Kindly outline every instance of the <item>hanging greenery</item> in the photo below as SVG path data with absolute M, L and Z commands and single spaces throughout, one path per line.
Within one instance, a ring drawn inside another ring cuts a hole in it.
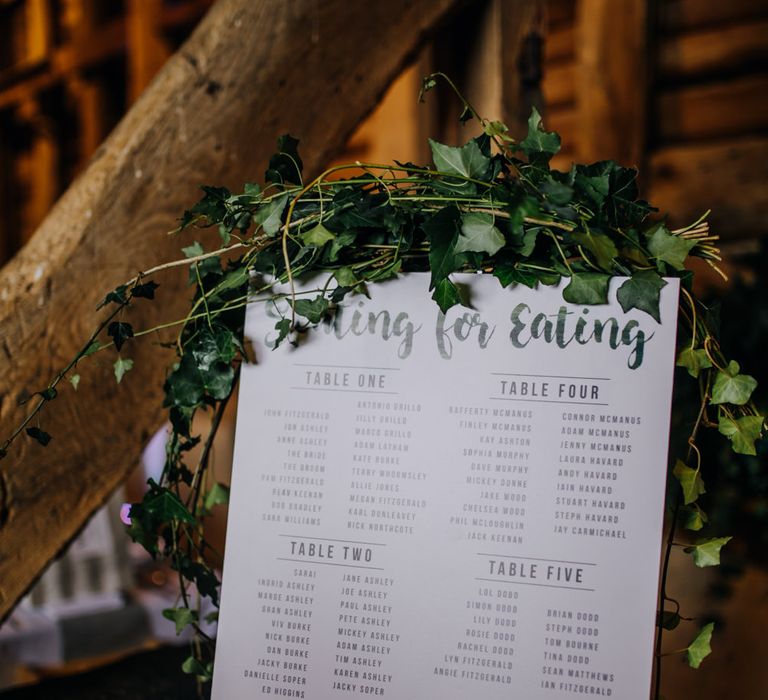
M 288 284 L 308 273 L 325 273 L 324 283 L 310 292 L 284 294 L 292 312 L 276 322 L 277 341 L 296 343 L 307 330 L 327 319 L 347 296 L 365 293 L 367 286 L 409 271 L 430 271 L 432 298 L 443 311 L 468 301 L 450 275 L 463 271 L 481 271 L 496 276 L 501 287 L 555 285 L 567 278 L 562 297 L 573 304 L 606 304 L 610 278 L 623 277 L 617 299 L 624 310 L 639 309 L 659 321 L 659 297 L 667 275 L 681 278 L 679 350 L 677 362 L 697 385 L 699 401 L 685 453 L 677 456 L 671 474 L 680 484 L 672 504 L 662 581 L 660 629 L 673 629 L 683 620 L 678 603 L 667 595 L 668 564 L 678 525 L 695 533 L 706 529 L 707 517 L 698 500 L 706 491 L 698 435 L 704 428 L 720 432 L 734 452 L 754 456 L 758 440 L 764 439 L 765 420 L 750 400 L 757 382 L 721 352 L 706 308 L 694 298 L 686 260 L 697 256 L 718 270 L 719 253 L 705 217 L 684 228 L 671 230 L 638 195 L 637 172 L 611 161 L 575 166 L 565 173 L 550 168 L 550 159 L 560 150 L 560 136 L 546 130 L 534 109 L 524 139 L 514 141 L 504 123 L 483 119 L 462 96 L 462 121 L 476 120 L 481 133 L 460 148 L 430 141 L 433 165 L 358 163 L 334 167 L 305 182 L 296 139 L 283 135 L 266 171 L 264 185 L 247 184 L 239 194 L 220 187 L 203 187 L 204 197 L 184 213 L 177 231 L 187 233 L 201 227 L 218 227 L 222 246 L 208 252 L 195 240 L 182 249 L 186 258 L 151 269 L 109 292 L 101 304 L 110 311 L 70 363 L 41 392 L 25 422 L 0 446 L 0 458 L 23 432 L 44 447 L 52 437 L 31 422 L 56 395 L 65 376 L 77 390 L 79 362 L 93 353 L 113 349 L 115 381 L 129 381 L 133 362 L 121 355 L 123 347 L 158 328 L 135 329 L 121 318 L 126 307 L 154 299 L 158 284 L 153 279 L 169 267 L 187 266 L 194 293 L 188 315 L 160 326 L 177 328 L 176 359 L 163 385 L 170 427 L 162 479 L 151 482 L 142 501 L 131 506 L 129 534 L 155 558 L 164 558 L 179 575 L 180 605 L 164 612 L 180 631 L 190 624 L 195 630 L 194 650 L 183 669 L 207 680 L 212 672 L 213 642 L 201 628 L 200 596 L 218 605 L 219 585 L 212 563 L 214 553 L 205 535 L 205 518 L 228 497 L 227 487 L 210 478 L 211 448 L 224 411 L 236 385 L 241 363 L 249 361 L 243 331 L 245 305 L 277 299 L 270 285 L 258 283 L 265 274 Z M 709 536 L 681 544 L 699 567 L 715 566 L 729 537 Z M 707 623 L 684 651 L 693 668 L 708 654 L 712 625 Z M 212 415 L 206 437 L 194 434 L 193 420 L 200 411 Z M 446 77 L 436 73 L 424 80 L 424 92 L 434 87 L 437 79 Z M 199 458 L 190 460 L 191 451 L 200 445 Z M 661 638 L 658 634 L 657 663 L 661 657 Z

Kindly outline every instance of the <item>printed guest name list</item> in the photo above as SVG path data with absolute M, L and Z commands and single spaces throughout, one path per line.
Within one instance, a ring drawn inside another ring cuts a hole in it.
M 242 370 L 230 511 L 213 691 L 215 700 L 255 698 L 302 698 L 322 700 L 377 696 L 403 700 L 462 700 L 474 694 L 489 700 L 600 697 L 646 699 L 650 681 L 676 322 L 678 281 L 668 280 L 661 297 L 661 323 L 637 310 L 625 313 L 615 299 L 616 279 L 607 305 L 584 307 L 563 302 L 560 288 L 502 290 L 489 275 L 459 275 L 473 303 L 442 314 L 430 299 L 426 274 L 410 274 L 396 281 L 370 287 L 370 297 L 351 297 L 331 320 L 306 334 L 296 348 L 287 342 L 274 349 L 275 323 L 287 312 L 285 300 L 251 305 L 245 326 L 258 361 Z

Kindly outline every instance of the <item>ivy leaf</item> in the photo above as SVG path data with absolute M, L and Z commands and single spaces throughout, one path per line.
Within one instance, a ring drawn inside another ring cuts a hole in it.
M 483 154 L 477 142 L 473 140 L 461 147 L 451 147 L 429 139 L 433 160 L 437 170 L 444 174 L 479 180 L 483 178 L 489 170 L 490 158 Z
M 612 267 L 613 261 L 618 255 L 618 250 L 615 244 L 606 234 L 592 232 L 577 234 L 571 234 L 571 238 L 577 243 L 591 252 L 594 256 L 597 263 L 600 268 L 606 271 L 610 271 Z
M 690 376 L 697 378 L 702 370 L 713 366 L 705 349 L 694 349 L 689 346 L 679 352 L 675 366 L 686 368 Z
M 692 555 L 696 566 L 702 568 L 712 566 L 716 566 L 720 564 L 720 554 L 722 547 L 733 538 L 729 536 L 728 537 L 714 538 L 699 540 L 694 546 L 686 547 L 684 551 Z
M 432 298 L 438 305 L 441 311 L 445 314 L 451 307 L 463 303 L 458 289 L 447 277 L 436 284 Z
M 499 281 L 502 287 L 516 286 L 517 284 L 521 284 L 531 289 L 535 289 L 538 283 L 538 279 L 534 273 L 521 270 L 512 263 L 504 262 L 494 266 L 493 274 Z
M 296 313 L 306 318 L 311 323 L 316 324 L 320 322 L 328 310 L 329 304 L 328 300 L 322 294 L 311 300 L 303 299 L 297 300 L 294 304 L 294 309 Z
M 672 234 L 663 223 L 659 223 L 647 235 L 648 249 L 653 257 L 668 264 L 678 271 L 684 270 L 684 264 L 689 252 L 696 242 Z
M 180 635 L 186 626 L 198 622 L 198 612 L 184 607 L 172 608 L 164 609 L 162 612 L 163 617 L 174 622 L 175 624 L 177 636 Z
M 528 121 L 528 132 L 526 138 L 519 142 L 517 149 L 523 151 L 528 158 L 529 162 L 533 163 L 548 162 L 552 156 L 559 152 L 561 145 L 561 140 L 559 135 L 554 132 L 547 132 L 543 129 L 541 116 L 534 106 Z
M 193 562 L 189 558 L 185 557 L 178 562 L 178 568 L 184 577 L 191 581 L 194 581 L 199 593 L 204 596 L 210 597 L 214 603 L 218 605 L 218 590 L 219 582 L 211 568 L 200 562 Z
M 299 140 L 285 133 L 279 137 L 277 143 L 278 153 L 271 157 L 265 175 L 266 183 L 284 183 L 301 184 L 302 180 L 301 175 L 303 168 L 303 163 L 298 153 Z
M 700 531 L 708 521 L 708 518 L 705 512 L 695 504 L 692 507 L 688 507 L 681 509 L 684 516 L 683 525 L 686 529 L 693 531 Z
M 209 664 L 204 665 L 192 655 L 191 655 L 182 663 L 181 668 L 184 673 L 197 676 L 201 681 L 206 682 L 212 677 L 212 669 Z
M 26 428 L 27 435 L 37 441 L 41 446 L 47 446 L 50 442 L 52 438 L 51 435 L 39 428 L 34 426 Z
M 612 161 L 601 161 L 588 165 L 577 165 L 574 180 L 575 185 L 585 196 L 597 210 L 601 209 L 610 191 L 610 175 L 616 164 Z
M 228 486 L 217 482 L 205 496 L 204 501 L 204 508 L 209 511 L 217 505 L 228 503 L 230 490 Z
M 340 287 L 351 288 L 358 284 L 358 280 L 353 270 L 348 267 L 343 267 L 335 271 L 334 277 Z
M 331 243 L 326 252 L 329 262 L 336 262 L 344 249 L 352 244 L 357 238 L 357 231 L 344 231 L 344 232 L 337 234 Z
M 675 629 L 679 624 L 681 620 L 679 613 L 670 611 L 661 611 L 658 616 L 657 623 L 658 626 L 670 631 Z
M 112 338 L 116 349 L 119 352 L 126 341 L 134 336 L 134 333 L 131 325 L 127 323 L 114 321 L 110 323 L 107 330 L 108 335 Z
M 756 456 L 755 442 L 762 434 L 764 419 L 762 416 L 745 416 L 735 419 L 724 416 L 720 416 L 718 427 L 719 432 L 730 440 L 733 451 L 740 454 Z
M 647 202 L 638 199 L 637 170 L 633 168 L 625 168 L 611 162 L 609 173 L 609 192 L 604 204 L 604 209 L 612 226 L 624 228 L 636 225 L 642 222 L 649 212 L 655 210 Z
M 710 644 L 714 627 L 714 623 L 708 623 L 701 629 L 696 637 L 686 649 L 687 660 L 690 667 L 698 670 L 703 660 L 712 652 Z
M 131 291 L 131 296 L 134 298 L 139 298 L 154 299 L 155 291 L 159 286 L 158 284 L 153 281 L 150 281 L 134 286 Z
M 153 486 L 153 490 L 144 500 L 142 504 L 145 511 L 161 522 L 169 522 L 175 520 L 188 523 L 194 523 L 195 519 L 177 495 L 168 489 L 160 487 L 152 482 Z
M 505 245 L 505 239 L 502 233 L 494 224 L 494 216 L 484 213 L 469 213 L 461 215 L 461 233 L 458 238 L 454 249 L 455 253 L 468 252 L 484 252 L 492 256 Z
M 253 221 L 257 228 L 261 227 L 266 235 L 273 237 L 279 232 L 282 225 L 282 215 L 288 199 L 288 193 L 284 193 L 266 202 L 260 206 L 253 216 Z
M 484 133 L 491 138 L 496 137 L 508 142 L 512 142 L 512 138 L 508 135 L 509 129 L 503 122 L 494 120 L 486 122 L 483 129 Z
M 673 474 L 680 484 L 683 492 L 684 500 L 684 504 L 688 505 L 696 501 L 700 495 L 706 493 L 705 486 L 700 474 L 700 470 L 690 468 L 682 461 L 678 459 L 673 470 Z
M 434 288 L 439 282 L 447 278 L 449 274 L 457 270 L 463 264 L 463 258 L 454 251 L 459 232 L 460 212 L 455 206 L 447 206 L 436 213 L 423 226 L 430 243 L 429 258 L 431 273 L 430 290 Z
M 740 374 L 740 368 L 737 362 L 731 361 L 725 369 L 718 372 L 713 385 L 711 403 L 716 404 L 730 403 L 736 405 L 743 405 L 747 403 L 757 385 L 757 381 L 752 376 Z
M 192 245 L 185 247 L 181 249 L 185 256 L 185 257 L 190 258 L 196 257 L 204 254 L 204 250 L 202 246 L 199 242 L 195 241 Z
M 132 359 L 126 359 L 119 357 L 114 364 L 114 373 L 118 384 L 121 382 L 125 374 L 133 368 L 134 363 Z
M 610 280 L 610 275 L 601 273 L 587 272 L 581 273 L 573 273 L 568 284 L 563 291 L 563 299 L 571 303 L 591 305 L 607 303 L 608 288 Z
M 234 377 L 234 370 L 231 363 L 237 353 L 237 346 L 232 330 L 216 324 L 212 330 L 205 327 L 199 330 L 193 341 L 188 342 L 184 349 L 184 353 L 178 365 L 167 377 L 165 385 L 166 396 L 164 405 L 183 408 L 195 406 L 206 394 L 219 401 L 229 395 Z
M 93 340 L 88 346 L 82 353 L 82 357 L 87 357 L 93 354 L 99 350 L 101 346 L 98 340 Z
M 276 349 L 289 334 L 291 329 L 291 322 L 289 318 L 284 318 L 277 321 L 274 328 L 278 331 L 278 335 L 273 346 L 273 350 Z
M 617 291 L 617 298 L 625 313 L 634 308 L 644 311 L 660 323 L 659 301 L 662 288 L 668 284 L 653 270 L 642 270 L 634 273 L 630 278 L 625 281 Z
M 114 290 L 109 292 L 96 308 L 100 309 L 110 303 L 115 303 L 121 305 L 126 305 L 128 300 L 126 295 L 127 287 L 126 285 L 120 285 Z
M 319 248 L 329 241 L 333 240 L 336 236 L 333 232 L 329 231 L 322 223 L 319 223 L 308 231 L 301 234 L 301 238 L 305 245 L 312 246 Z
M 74 374 L 69 377 L 69 381 L 73 388 L 77 391 L 80 381 L 81 378 L 79 374 Z

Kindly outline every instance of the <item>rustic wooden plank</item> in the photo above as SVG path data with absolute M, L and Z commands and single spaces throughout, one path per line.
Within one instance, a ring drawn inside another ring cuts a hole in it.
M 545 63 L 560 62 L 562 61 L 573 60 L 575 53 L 575 33 L 573 24 L 567 24 L 552 28 L 547 27 L 544 43 L 544 57 Z
M 88 168 L 59 201 L 28 245 L 0 273 L 0 434 L 7 435 L 28 410 L 17 401 L 42 385 L 71 357 L 97 321 L 94 308 L 104 292 L 155 263 L 176 258 L 182 241 L 166 236 L 182 210 L 197 199 L 200 182 L 240 187 L 243 181 L 259 179 L 278 134 L 289 132 L 301 138 L 307 171 L 314 174 L 338 150 L 439 21 L 459 4 L 458 0 L 391 0 L 387 3 L 351 3 L 346 0 L 274 2 L 270 0 L 219 0 L 191 37 L 171 59 L 96 154 Z M 54 438 L 47 449 L 23 437 L 0 464 L 0 617 L 5 616 L 50 560 L 78 531 L 137 462 L 142 445 L 162 421 L 161 388 L 169 353 L 152 343 L 137 343 L 129 351 L 136 366 L 118 388 L 111 374 L 112 357 L 94 358 L 79 370 L 82 378 L 77 394 L 67 384 L 41 422 Z M 126 317 L 139 328 L 181 316 L 190 296 L 184 273 L 162 275 L 156 303 L 140 304 Z M 339 49 L 339 36 L 364 42 L 365 52 Z
M 695 219 L 708 209 L 712 209 L 711 222 L 713 231 L 725 237 L 756 237 L 768 234 L 768 137 L 729 140 L 710 144 L 677 145 L 658 150 L 650 157 L 648 173 L 649 186 L 647 193 L 649 200 L 663 211 L 670 212 L 672 222 L 677 225 L 684 225 Z
M 768 91 L 768 75 L 757 75 L 740 79 L 668 90 L 659 95 L 656 108 L 658 134 L 661 142 L 671 144 L 676 142 L 703 139 L 724 138 L 763 131 L 768 127 L 768 100 L 764 99 Z
M 573 23 L 575 18 L 576 10 L 577 0 L 547 0 L 546 5 L 547 22 L 550 27 L 560 26 Z
M 27 48 L 26 63 L 36 63 L 46 59 L 51 46 L 52 32 L 49 3 L 45 0 L 28 0 L 25 4 L 27 31 Z
M 720 27 L 731 22 L 742 22 L 768 16 L 768 5 L 762 0 L 730 0 L 723 2 L 708 0 L 670 0 L 666 2 L 658 2 L 659 29 L 663 32 L 677 32 L 690 30 L 708 26 Z
M 579 159 L 589 161 L 611 158 L 624 164 L 641 166 L 646 139 L 646 117 L 648 69 L 647 22 L 647 0 L 628 0 L 618 3 L 613 0 L 581 0 L 578 5 L 576 32 Z
M 559 108 L 547 109 L 543 116 L 543 124 L 546 129 L 550 131 L 556 131 L 561 137 L 562 150 L 574 154 L 578 154 L 578 115 L 575 105 Z
M 542 18 L 541 0 L 478 0 L 456 15 L 436 39 L 424 60 L 425 67 L 449 74 L 480 115 L 492 119 L 502 119 L 514 135 L 524 134 L 531 104 L 537 97 L 538 77 L 523 74 L 522 55 L 525 39 L 533 32 L 539 32 Z M 433 138 L 449 143 L 464 143 L 468 137 L 467 129 L 458 123 L 457 117 L 460 111 L 459 101 L 448 90 L 441 90 L 427 99 L 431 108 L 429 129 Z M 532 65 L 534 74 L 540 68 Z M 459 45 L 463 48 L 459 53 L 455 48 Z
M 542 0 L 524 0 L 516 2 L 505 0 L 497 0 L 499 9 L 500 46 L 501 114 L 511 133 L 517 135 L 526 133 L 527 121 L 533 105 L 541 109 L 543 99 L 541 94 L 542 60 L 541 42 L 544 30 L 544 8 Z
M 161 32 L 163 5 L 162 0 L 129 0 L 127 5 L 126 24 L 128 47 L 128 100 L 130 104 L 136 100 L 169 57 L 171 51 Z
M 739 24 L 703 30 L 669 38 L 662 41 L 659 48 L 658 68 L 662 78 L 688 78 L 709 75 L 721 75 L 736 71 L 759 62 L 764 65 L 768 59 L 768 20 L 760 20 L 745 24 Z
M 99 80 L 85 78 L 79 74 L 74 74 L 64 83 L 75 113 L 78 126 L 77 153 L 77 163 L 76 167 L 78 172 L 84 167 L 87 161 L 96 150 L 106 135 L 107 131 L 105 108 L 104 86 Z
M 542 90 L 545 102 L 548 107 L 552 107 L 562 105 L 575 104 L 576 98 L 575 84 L 577 76 L 577 66 L 573 63 L 563 63 L 545 67 L 542 85 Z
M 7 74 L 0 75 L 0 109 L 35 98 L 38 93 L 54 85 L 72 73 L 84 71 L 124 52 L 126 48 L 126 35 L 125 24 L 121 19 L 110 23 L 80 42 L 70 42 L 56 49 L 51 53 L 47 70 L 31 75 L 20 76 L 12 71 Z
M 50 116 L 45 113 L 38 100 L 29 100 L 21 105 L 17 111 L 17 118 L 24 126 L 30 137 L 28 148 L 18 153 L 15 159 L 15 177 L 21 184 L 21 188 L 26 195 L 21 202 L 14 203 L 19 208 L 21 233 L 24 240 L 28 239 L 47 214 L 60 192 L 59 170 L 61 154 L 61 149 L 53 133 L 54 129 Z

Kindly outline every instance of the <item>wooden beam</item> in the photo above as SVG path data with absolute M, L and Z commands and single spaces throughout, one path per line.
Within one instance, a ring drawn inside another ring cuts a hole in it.
M 660 45 L 659 64 L 660 77 L 667 79 L 689 78 L 703 76 L 721 75 L 743 70 L 745 66 L 760 64 L 764 65 L 768 56 L 768 20 L 762 20 L 693 32 L 665 39 Z
M 545 68 L 542 85 L 543 96 L 548 109 L 559 106 L 568 105 L 575 105 L 576 99 L 576 91 L 575 86 L 577 71 L 575 63 L 559 63 Z
M 543 106 L 542 88 L 544 16 L 544 3 L 540 0 L 520 0 L 516 2 L 505 0 L 496 0 L 500 2 L 499 21 L 501 36 L 501 70 L 502 84 L 501 103 L 503 119 L 515 137 L 526 134 L 527 128 L 527 121 L 534 106 L 542 112 Z
M 577 9 L 576 33 L 579 159 L 584 162 L 610 158 L 627 165 L 641 166 L 646 139 L 648 63 L 647 0 L 580 0 Z
M 658 95 L 656 120 L 659 138 L 662 143 L 671 144 L 681 141 L 724 138 L 765 131 L 768 121 L 768 75 L 759 75 L 733 80 L 727 80 L 714 83 L 667 90 Z
M 55 137 L 52 120 L 41 108 L 40 103 L 36 100 L 29 100 L 21 105 L 17 111 L 17 118 L 30 136 L 28 148 L 18 154 L 15 160 L 15 176 L 25 194 L 22 204 L 17 202 L 16 207 L 20 208 L 20 227 L 23 242 L 28 239 L 50 210 L 60 192 L 59 168 L 60 162 L 60 147 Z
M 179 247 L 190 242 L 167 236 L 182 211 L 199 197 L 199 182 L 238 187 L 260 177 L 279 134 L 288 132 L 302 139 L 302 151 L 309 176 L 331 159 L 440 20 L 458 5 L 457 0 L 391 0 L 387 3 L 352 3 L 345 0 L 275 2 L 271 0 L 219 0 L 183 47 L 174 55 L 103 145 L 83 175 L 65 193 L 28 245 L 0 272 L 0 434 L 8 435 L 29 409 L 18 401 L 38 389 L 74 354 L 100 316 L 93 310 L 104 292 L 151 265 L 179 257 Z M 118 387 L 113 380 L 110 357 L 97 355 L 78 369 L 82 379 L 77 393 L 67 385 L 41 420 L 53 439 L 46 449 L 23 436 L 0 464 L 0 618 L 6 615 L 51 559 L 74 537 L 89 517 L 137 463 L 142 446 L 163 420 L 161 389 L 169 353 L 153 343 L 137 342 L 130 352 L 136 366 Z M 162 275 L 156 302 L 139 304 L 127 317 L 139 328 L 182 316 L 190 297 L 184 273 Z M 210 248 L 218 234 L 211 232 L 212 239 L 200 238 Z
M 722 29 L 728 22 L 737 22 L 748 21 L 768 16 L 768 5 L 762 0 L 729 0 L 725 2 L 706 0 L 669 0 L 658 3 L 659 23 L 660 28 L 665 31 L 680 32 L 707 26 Z
M 547 29 L 544 42 L 544 59 L 546 63 L 551 63 L 567 61 L 573 61 L 575 54 L 575 34 L 573 25 L 569 24 Z
M 52 30 L 49 11 L 49 3 L 45 0 L 26 0 L 27 46 L 26 62 L 32 64 L 44 61 L 47 57 L 51 46 Z
M 168 58 L 171 52 L 169 47 L 162 34 L 162 24 L 163 4 L 162 0 L 128 0 L 126 19 L 128 58 L 128 100 L 130 104 L 137 99 Z
M 65 84 L 68 96 L 75 114 L 78 128 L 77 139 L 77 172 L 82 169 L 101 143 L 106 135 L 104 87 L 100 80 L 84 78 L 78 73 L 68 78 Z
M 451 77 L 482 117 L 504 120 L 515 137 L 525 134 L 527 119 L 530 113 L 530 105 L 538 96 L 539 65 L 524 66 L 525 58 L 523 54 L 528 37 L 540 31 L 542 0 L 478 0 L 456 15 L 436 39 L 423 65 L 431 71 L 442 71 Z M 469 137 L 469 130 L 458 123 L 460 104 L 448 90 L 441 90 L 429 98 L 432 122 L 429 126 L 430 135 L 446 143 L 464 143 Z M 536 79 L 532 88 L 531 73 Z M 527 69 L 528 73 L 523 75 L 521 69 Z M 460 44 L 461 52 L 455 50 Z
M 658 150 L 651 156 L 648 171 L 648 198 L 653 205 L 671 213 L 673 225 L 684 225 L 695 220 L 708 209 L 712 209 L 711 222 L 712 230 L 726 238 L 742 238 L 768 235 L 768 153 L 768 137 L 756 137 L 730 140 L 709 144 L 675 145 Z

